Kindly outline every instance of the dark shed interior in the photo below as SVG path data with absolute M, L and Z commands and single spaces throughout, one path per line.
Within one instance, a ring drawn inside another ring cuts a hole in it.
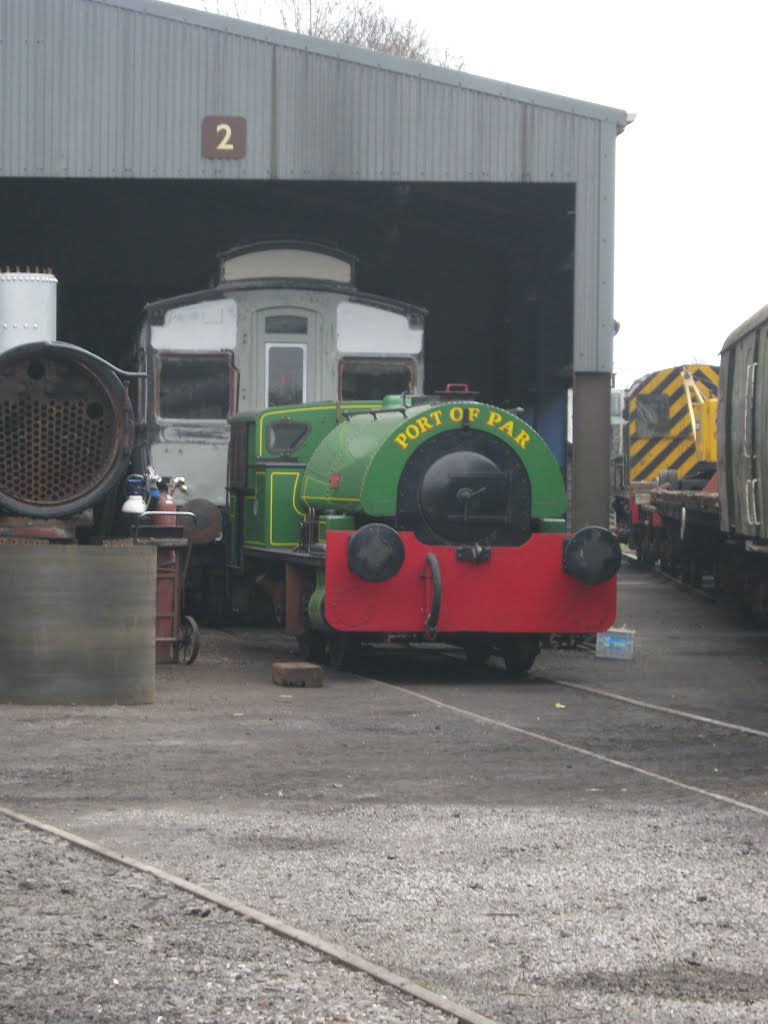
M 523 409 L 565 463 L 565 392 L 569 386 L 573 341 L 574 186 L 550 184 L 391 184 L 336 182 L 226 182 L 133 180 L 3 179 L 0 184 L 0 269 L 50 268 L 58 278 L 58 339 L 82 346 L 124 366 L 144 303 L 210 286 L 217 252 L 262 238 L 297 237 L 335 245 L 358 256 L 357 281 L 359 289 L 424 306 L 429 312 L 426 335 L 426 376 L 430 391 L 455 381 L 470 384 L 486 400 Z

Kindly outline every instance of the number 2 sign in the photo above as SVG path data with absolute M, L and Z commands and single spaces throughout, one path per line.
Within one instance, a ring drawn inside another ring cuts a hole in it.
M 213 115 L 202 118 L 202 154 L 205 159 L 241 159 L 245 156 L 246 138 L 246 119 L 238 116 Z

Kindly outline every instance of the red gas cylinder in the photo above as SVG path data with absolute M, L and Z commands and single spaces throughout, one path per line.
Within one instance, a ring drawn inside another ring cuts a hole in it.
M 177 521 L 175 515 L 170 515 L 165 513 L 175 513 L 176 509 L 176 504 L 173 498 L 167 489 L 167 485 L 161 484 L 159 490 L 159 496 L 156 500 L 152 511 L 164 513 L 163 515 L 154 517 L 153 518 L 154 525 L 168 527 L 175 527 Z

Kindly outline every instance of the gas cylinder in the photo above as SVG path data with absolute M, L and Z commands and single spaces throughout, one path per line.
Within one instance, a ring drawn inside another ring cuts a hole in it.
M 129 535 L 130 531 L 138 525 L 147 508 L 147 502 L 145 494 L 145 477 L 140 474 L 131 474 L 126 481 L 126 490 L 127 496 L 121 508 L 121 528 L 124 535 Z
M 164 513 L 162 516 L 153 517 L 153 525 L 164 527 L 175 527 L 177 522 L 175 515 L 171 515 L 166 513 L 175 513 L 176 509 L 176 503 L 169 491 L 169 483 L 167 479 L 163 478 L 158 486 L 159 494 L 151 507 L 152 511 Z
M 126 481 L 126 492 L 127 496 L 121 508 L 122 513 L 132 516 L 138 516 L 142 514 L 146 511 L 147 504 L 144 492 L 145 486 L 145 480 L 143 475 L 139 474 L 131 474 Z

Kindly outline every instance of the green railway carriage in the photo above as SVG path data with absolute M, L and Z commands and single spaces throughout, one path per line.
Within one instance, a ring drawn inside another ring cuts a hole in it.
M 721 540 L 717 562 L 717 583 L 721 590 L 737 600 L 753 619 L 765 622 L 768 618 L 768 453 L 768 306 L 764 306 L 729 335 L 721 351 L 720 380 L 720 411 L 717 428 L 717 484 Z
M 395 395 L 378 402 L 333 402 L 288 407 L 232 417 L 228 475 L 229 514 L 228 567 L 232 594 L 257 586 L 271 593 L 279 617 L 306 656 L 319 657 L 327 646 L 334 664 L 344 665 L 360 641 L 396 636 L 454 642 L 477 659 L 501 653 L 511 671 L 524 671 L 534 662 L 542 634 L 595 632 L 612 624 L 615 613 L 615 579 L 620 557 L 615 539 L 606 531 L 591 527 L 570 538 L 565 531 L 566 495 L 559 467 L 543 439 L 513 413 L 462 398 L 461 393 L 438 400 Z

